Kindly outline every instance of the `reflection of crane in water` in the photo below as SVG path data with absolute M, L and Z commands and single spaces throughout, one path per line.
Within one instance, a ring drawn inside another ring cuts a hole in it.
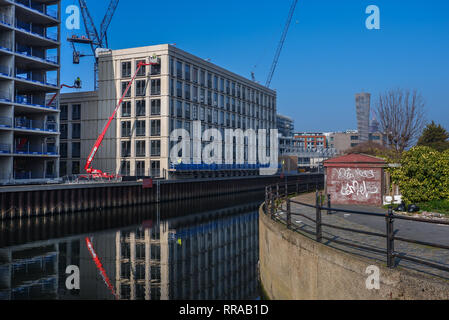
M 85 238 L 87 248 L 91 255 L 95 263 L 97 268 L 100 272 L 101 277 L 102 276 L 103 280 L 112 294 L 115 298 L 117 300 L 119 299 L 118 295 L 117 295 L 113 286 L 108 276 L 107 275 L 105 270 L 100 260 L 95 251 L 92 243 L 89 237 Z

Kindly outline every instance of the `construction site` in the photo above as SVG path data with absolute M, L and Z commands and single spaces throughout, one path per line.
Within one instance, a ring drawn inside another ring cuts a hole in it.
M 254 73 L 250 80 L 182 50 L 171 44 L 165 44 L 118 50 L 109 49 L 108 30 L 119 5 L 119 0 L 110 0 L 99 29 L 94 22 L 85 0 L 77 1 L 84 28 L 61 40 L 61 1 L 23 0 L 0 2 L 1 61 L 0 86 L 0 185 L 114 182 L 144 179 L 166 179 L 247 176 L 255 176 L 265 165 L 249 158 L 248 152 L 251 142 L 246 139 L 242 148 L 245 154 L 243 160 L 236 158 L 234 145 L 234 163 L 224 162 L 224 156 L 214 166 L 181 155 L 174 159 L 170 152 L 175 143 L 169 136 L 174 129 L 183 129 L 192 134 L 194 121 L 201 122 L 201 134 L 208 129 L 218 129 L 223 137 L 226 129 L 256 130 L 263 129 L 269 131 L 276 128 L 276 93 L 270 86 L 297 2 L 293 3 L 265 86 L 255 81 Z M 94 91 L 83 91 L 83 79 L 76 78 L 73 83 L 60 83 L 61 41 L 66 41 L 73 49 L 73 64 L 78 65 L 81 59 L 94 59 Z M 75 89 L 70 93 L 59 94 L 62 88 Z M 222 145 L 223 155 L 227 146 Z

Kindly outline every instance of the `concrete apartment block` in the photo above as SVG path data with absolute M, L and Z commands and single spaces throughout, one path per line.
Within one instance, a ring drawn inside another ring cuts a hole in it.
M 170 168 L 170 134 L 174 129 L 183 128 L 192 134 L 193 121 L 201 121 L 202 132 L 213 127 L 219 129 L 224 137 L 224 129 L 276 129 L 276 92 L 170 45 L 165 44 L 136 48 L 106 51 L 99 54 L 99 76 L 98 107 L 93 103 L 88 109 L 99 109 L 91 115 L 81 111 L 81 174 L 86 159 L 95 142 L 136 70 L 139 61 L 149 62 L 151 57 L 156 56 L 161 64 L 156 66 L 147 66 L 141 69 L 128 94 L 120 108 L 108 134 L 111 140 L 104 142 L 93 164 L 94 168 L 122 175 L 164 177 Z M 93 99 L 93 93 L 74 93 L 73 96 L 62 95 L 63 104 L 78 104 L 89 95 Z M 67 175 L 76 172 L 71 169 L 67 164 Z M 67 143 L 72 143 L 69 136 Z M 115 165 L 110 161 L 115 158 Z M 74 161 L 69 157 L 67 162 Z
M 0 169 L 0 184 L 14 184 L 44 182 L 58 177 L 59 167 L 59 106 L 57 101 L 51 106 L 47 105 L 46 100 L 48 96 L 52 96 L 59 92 L 60 46 L 60 0 L 21 0 L 11 1 L 1 0 L 0 5 Z

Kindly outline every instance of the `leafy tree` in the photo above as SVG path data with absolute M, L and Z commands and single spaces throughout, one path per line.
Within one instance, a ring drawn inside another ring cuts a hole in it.
M 433 120 L 432 123 L 427 125 L 418 141 L 418 146 L 425 146 L 430 147 L 438 151 L 443 151 L 449 149 L 449 133 L 440 125 L 436 125 Z
M 413 203 L 425 202 L 437 200 L 449 199 L 449 149 L 444 152 L 439 152 L 429 147 L 421 146 L 417 146 L 408 151 L 404 152 L 401 161 L 401 167 L 389 169 L 394 182 L 399 185 L 402 195 L 406 202 Z

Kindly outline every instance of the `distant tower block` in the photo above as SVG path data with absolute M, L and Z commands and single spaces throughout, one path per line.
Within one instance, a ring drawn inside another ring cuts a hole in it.
M 370 119 L 370 104 L 371 94 L 367 93 L 356 94 L 356 107 L 357 117 L 359 136 L 359 141 L 364 142 L 369 141 Z

